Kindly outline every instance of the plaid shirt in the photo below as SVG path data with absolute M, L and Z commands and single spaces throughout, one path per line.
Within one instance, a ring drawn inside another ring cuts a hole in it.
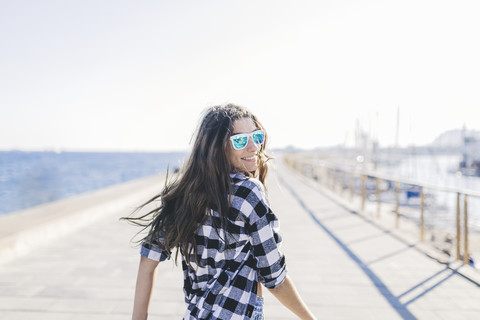
M 247 177 L 241 173 L 230 174 L 234 184 L 232 202 L 228 218 L 229 230 L 233 239 L 229 237 L 228 246 L 224 243 L 225 230 L 219 228 L 220 237 L 213 227 L 212 219 L 208 219 L 198 230 L 196 236 L 199 262 L 200 268 L 191 258 L 192 269 L 182 256 L 182 264 L 184 275 L 184 286 L 185 300 L 188 306 L 184 319 L 250 319 L 256 302 L 258 280 L 268 288 L 274 288 L 282 284 L 286 276 L 285 257 L 279 249 L 281 238 L 278 232 L 279 225 L 276 217 L 270 209 L 263 186 L 260 181 Z M 162 261 L 170 257 L 170 253 L 161 250 L 161 235 L 153 241 L 143 241 L 141 249 L 141 255 L 157 261 Z M 220 215 L 212 210 L 213 219 L 216 226 L 221 226 Z

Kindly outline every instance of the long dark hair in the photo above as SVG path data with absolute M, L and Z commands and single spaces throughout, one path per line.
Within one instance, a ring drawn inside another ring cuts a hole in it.
M 229 196 L 232 192 L 232 183 L 230 174 L 234 169 L 229 159 L 231 143 L 229 138 L 233 129 L 233 122 L 243 118 L 250 118 L 258 129 L 266 130 L 253 114 L 242 106 L 230 104 L 208 108 L 205 112 L 196 132 L 195 140 L 192 151 L 188 160 L 176 179 L 168 181 L 161 193 L 151 199 L 138 208 L 138 210 L 153 202 L 161 200 L 160 206 L 138 217 L 132 215 L 123 219 L 149 230 L 148 234 L 144 239 L 154 240 L 159 233 L 163 236 L 162 249 L 171 252 L 173 248 L 178 248 L 185 258 L 186 262 L 190 264 L 192 255 L 197 263 L 197 245 L 195 234 L 199 227 L 211 213 L 211 209 L 220 214 L 223 227 L 227 226 L 226 219 L 230 208 Z M 253 172 L 243 172 L 249 176 L 254 177 L 264 183 L 268 172 L 267 162 L 270 158 L 265 152 L 265 146 L 268 138 L 266 134 L 265 141 L 259 149 L 257 169 Z M 219 235 L 218 227 L 214 223 L 214 227 Z M 178 249 L 175 256 L 177 262 Z

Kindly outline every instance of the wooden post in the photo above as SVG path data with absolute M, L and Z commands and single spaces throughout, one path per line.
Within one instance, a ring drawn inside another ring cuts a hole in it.
M 469 263 L 469 248 L 468 235 L 469 237 L 468 230 L 468 197 L 465 193 L 464 198 L 464 264 L 468 265 Z
M 329 186 L 329 171 L 328 167 L 324 167 L 324 173 L 323 173 L 325 178 L 323 183 L 326 188 L 330 187 Z
M 331 191 L 332 187 L 332 172 L 331 168 L 329 168 L 327 170 L 328 182 L 327 186 L 329 190 L 330 189 Z
M 329 172 L 330 180 L 329 186 L 332 191 L 335 191 L 335 173 L 333 169 L 331 167 Z
M 343 196 L 344 188 L 344 179 L 345 175 L 344 171 L 340 171 L 340 195 Z
M 376 189 L 377 207 L 377 218 L 380 218 L 381 206 L 381 201 L 380 182 L 380 178 L 377 177 L 376 180 Z
M 457 199 L 456 218 L 456 259 L 459 260 L 461 259 L 460 249 L 461 235 L 460 215 L 460 194 L 461 193 L 457 192 Z
M 337 168 L 335 171 L 335 180 L 334 191 L 340 194 L 339 187 L 340 172 Z
M 353 200 L 355 184 L 355 176 L 353 172 L 352 173 L 350 176 L 350 201 L 352 201 Z
M 361 198 L 362 196 L 361 203 L 361 210 L 363 211 L 365 208 L 366 189 L 366 182 L 367 176 L 364 174 L 362 174 L 362 181 Z
M 337 173 L 336 169 L 332 169 L 332 191 L 334 192 L 338 191 L 336 190 L 337 186 L 337 177 L 338 173 Z
M 338 179 L 339 173 L 337 169 L 335 169 L 333 177 L 334 177 L 333 182 L 333 190 L 334 192 L 338 193 Z
M 424 242 L 425 240 L 425 234 L 424 215 L 424 191 L 423 187 L 420 187 L 420 201 L 421 199 L 420 208 L 420 238 L 421 242 Z
M 395 183 L 395 215 L 396 213 L 395 228 L 398 229 L 399 227 L 399 198 L 400 186 L 398 181 L 396 182 Z

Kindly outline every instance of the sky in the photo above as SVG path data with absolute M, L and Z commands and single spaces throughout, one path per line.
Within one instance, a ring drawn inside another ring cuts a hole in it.
M 135 1 L 101 0 L 44 1 L 0 0 L 0 150 L 183 151 L 191 147 L 191 138 L 204 109 L 213 105 L 235 103 L 246 107 L 256 114 L 269 133 L 271 149 L 292 146 L 308 149 L 337 145 L 353 146 L 357 126 L 367 132 L 384 147 L 395 145 L 398 119 L 398 141 L 402 146 L 430 144 L 441 132 L 464 127 L 480 130 L 480 1 L 409 0 L 291 1 L 272 0 L 240 1 L 173 1 L 149 0 Z

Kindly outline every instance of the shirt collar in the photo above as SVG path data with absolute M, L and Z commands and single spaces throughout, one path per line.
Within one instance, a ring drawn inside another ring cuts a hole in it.
M 237 172 L 233 172 L 229 174 L 232 179 L 237 179 L 242 180 L 246 179 L 246 178 L 245 174 Z

